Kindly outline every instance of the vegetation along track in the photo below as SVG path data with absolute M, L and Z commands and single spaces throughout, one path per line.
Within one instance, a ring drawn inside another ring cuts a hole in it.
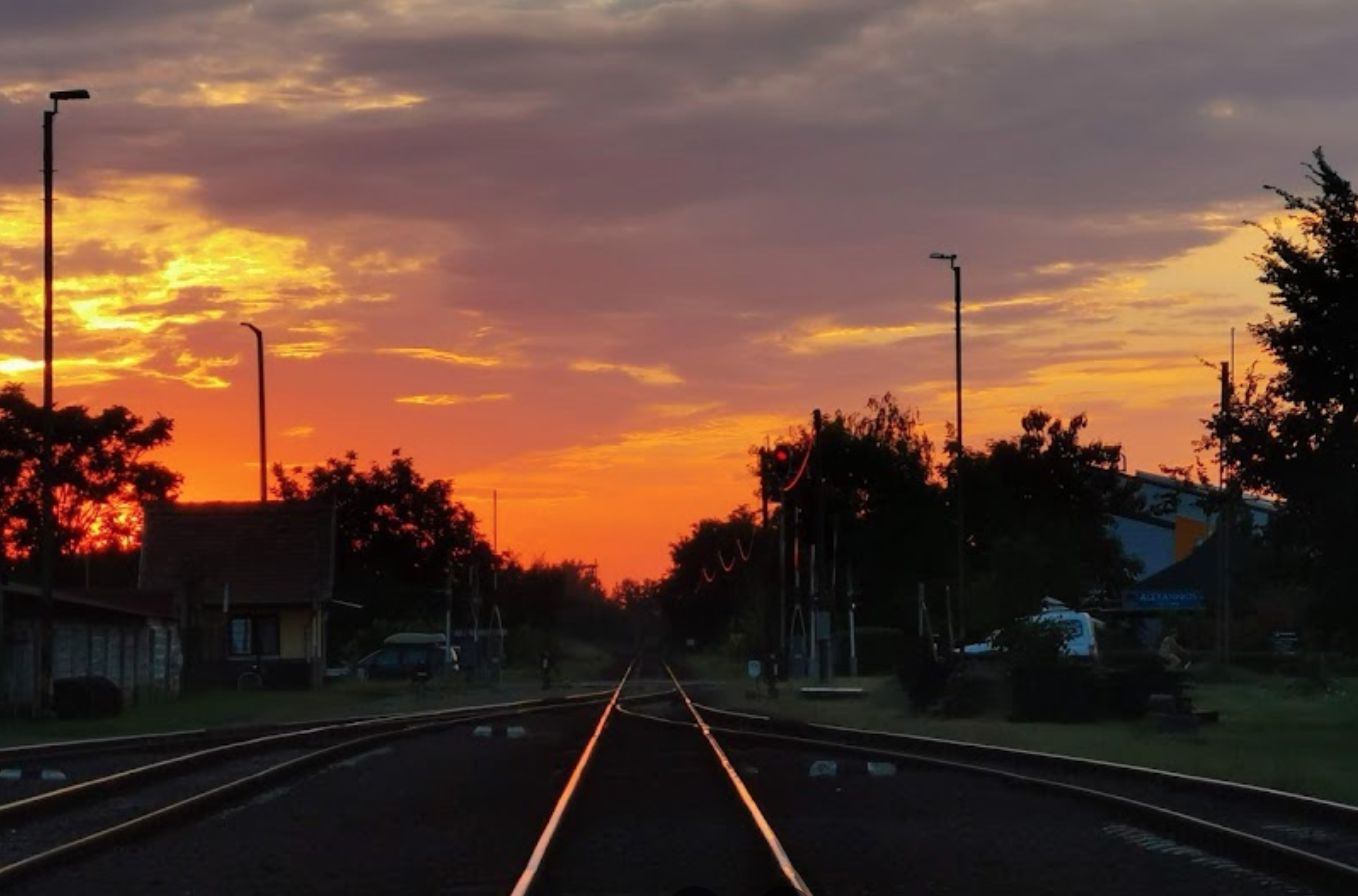
M 1088 759 L 910 735 L 790 721 L 696 704 L 692 707 L 697 726 L 726 740 L 893 761 L 981 776 L 1013 786 L 1033 789 L 1092 803 L 1255 868 L 1337 892 L 1358 892 L 1358 807 L 1255 786 Z M 654 723 L 675 724 L 674 720 L 629 713 Z M 699 710 L 718 722 L 704 727 Z
M 391 739 L 433 732 L 454 726 L 608 702 L 609 690 L 574 695 L 315 724 L 232 741 L 124 769 L 0 805 L 0 824 L 6 832 L 0 847 L 0 886 L 120 841 L 148 834 L 169 822 L 199 815 L 223 804 L 243 799 L 279 780 L 373 748 Z M 172 742 L 151 741 L 142 749 L 169 748 Z M 129 748 L 121 739 L 112 749 L 119 751 Z M 109 799 L 133 790 L 129 799 Z

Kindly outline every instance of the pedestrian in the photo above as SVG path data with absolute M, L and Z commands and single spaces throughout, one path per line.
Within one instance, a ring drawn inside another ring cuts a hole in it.
M 1175 672 L 1182 671 L 1186 666 L 1189 654 L 1179 643 L 1177 639 L 1177 627 L 1171 626 L 1167 631 L 1159 647 L 1159 656 L 1167 672 Z

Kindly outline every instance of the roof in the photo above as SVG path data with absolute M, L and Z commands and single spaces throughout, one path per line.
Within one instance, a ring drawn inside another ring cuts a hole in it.
M 94 588 L 90 589 L 59 589 L 53 591 L 53 603 L 149 618 L 172 619 L 175 615 L 173 608 L 173 594 L 167 591 L 145 591 L 128 588 Z M 11 583 L 3 586 L 3 591 L 7 594 L 37 600 L 42 593 L 37 585 Z
M 1143 484 L 1170 491 L 1190 494 L 1200 498 L 1214 496 L 1222 492 L 1219 487 L 1186 481 L 1166 475 L 1137 470 L 1134 475 L 1127 477 Z M 1262 495 L 1247 493 L 1240 497 L 1244 505 L 1256 511 L 1267 514 L 1275 513 L 1279 508 L 1281 502 Z
M 191 601 L 219 606 L 227 589 L 231 605 L 303 605 L 329 600 L 333 589 L 335 546 L 333 505 L 316 502 L 209 502 L 147 505 L 138 585 L 143 589 L 181 592 Z

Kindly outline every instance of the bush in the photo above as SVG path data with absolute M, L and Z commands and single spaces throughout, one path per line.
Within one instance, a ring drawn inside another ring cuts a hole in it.
M 989 664 L 963 663 L 958 666 L 948 678 L 937 706 L 939 711 L 944 717 L 963 718 L 979 716 L 999 709 L 1002 702 L 1003 680 L 998 666 Z
M 1040 721 L 1073 722 L 1094 720 L 1100 715 L 1102 706 L 1101 695 L 1102 687 L 1097 670 L 1089 665 L 1072 662 L 1060 662 L 1050 665 L 1036 665 L 1014 668 L 1012 672 L 1013 718 L 1017 721 Z

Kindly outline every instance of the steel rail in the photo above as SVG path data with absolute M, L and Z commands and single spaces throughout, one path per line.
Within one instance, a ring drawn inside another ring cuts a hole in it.
M 1298 878 L 1327 886 L 1341 885 L 1345 892 L 1354 892 L 1358 885 L 1358 867 L 1201 817 L 1109 791 L 979 764 L 886 748 L 761 730 L 708 726 L 708 730 L 734 738 L 774 742 L 904 761 L 926 766 L 993 778 L 1015 785 L 1073 796 L 1106 805 L 1163 827 L 1167 827 L 1218 847 L 1223 847 L 1247 864 L 1255 867 L 1269 863 Z M 693 724 L 643 713 L 624 710 L 627 715 L 661 724 L 688 726 Z
M 1292 811 L 1325 814 L 1351 824 L 1358 824 L 1358 805 L 1247 783 L 1106 760 L 929 736 L 784 719 L 696 704 L 706 711 L 725 716 L 759 721 L 770 724 L 824 731 L 855 737 L 875 738 L 935 749 L 969 753 L 980 756 L 1027 761 L 1075 771 L 1089 770 L 1105 772 L 1151 782 L 1186 785 L 1200 789 L 1232 794 L 1272 802 Z
M 665 669 L 678 693 L 693 718 L 698 730 L 702 733 L 776 861 L 788 883 L 800 896 L 811 896 L 811 891 L 792 863 L 776 834 L 753 798 L 745 784 L 714 736 L 710 728 L 668 665 Z
M 618 703 L 620 694 L 635 664 L 635 659 L 625 670 L 574 767 L 530 855 L 511 892 L 511 896 L 525 896 L 530 892 L 567 809 L 581 781 L 599 740 Z
M 284 733 L 313 727 L 336 726 L 397 718 L 417 718 L 438 714 L 479 712 L 510 705 L 542 705 L 553 702 L 575 702 L 606 697 L 611 691 L 603 690 L 542 698 L 530 698 L 502 703 L 448 707 L 404 713 L 380 713 L 300 721 L 184 729 L 174 731 L 42 742 L 0 747 L 0 764 L 15 764 L 91 755 L 108 755 L 124 752 L 141 752 L 251 739 L 269 734 Z
M 150 833 L 172 820 L 199 814 L 232 798 L 247 795 L 274 781 L 395 739 L 428 733 L 469 723 L 590 705 L 587 700 L 568 703 L 556 701 L 549 704 L 415 722 L 396 728 L 366 733 L 282 762 L 192 795 L 15 861 L 0 867 L 0 887 L 39 871 L 122 841 Z
M 352 731 L 397 729 L 413 723 L 484 716 L 488 713 L 511 715 L 524 711 L 572 707 L 603 699 L 610 693 L 604 691 L 575 695 L 568 703 L 559 698 L 535 699 L 371 717 L 356 721 L 327 723 L 234 741 L 155 761 L 9 802 L 0 805 L 0 823 L 10 823 L 128 787 L 138 783 L 153 781 L 209 763 L 244 754 Z

